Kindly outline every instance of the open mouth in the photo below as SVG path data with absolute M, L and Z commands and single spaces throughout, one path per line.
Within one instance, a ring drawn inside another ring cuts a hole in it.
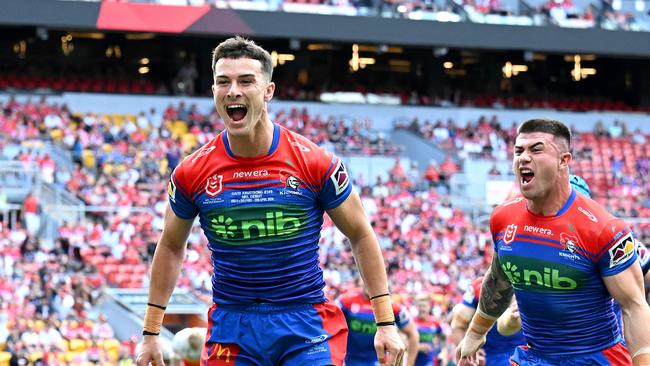
M 534 173 L 531 169 L 525 168 L 520 169 L 520 174 L 521 184 L 524 185 L 530 184 L 530 183 L 534 178 Z
M 241 121 L 246 116 L 247 112 L 247 108 L 245 105 L 241 104 L 233 104 L 235 105 L 230 105 L 226 107 L 226 111 L 231 120 L 235 121 L 236 122 Z

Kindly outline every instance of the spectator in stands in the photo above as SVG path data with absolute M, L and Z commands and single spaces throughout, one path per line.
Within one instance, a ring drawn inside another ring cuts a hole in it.
M 624 135 L 624 131 L 623 127 L 619 121 L 615 120 L 612 125 L 609 126 L 608 131 L 610 137 L 613 138 L 618 138 L 623 136 Z
M 40 215 L 41 209 L 39 201 L 35 194 L 31 191 L 26 197 L 23 202 L 22 212 L 23 216 L 24 225 L 28 232 L 31 236 L 35 236 L 40 228 Z

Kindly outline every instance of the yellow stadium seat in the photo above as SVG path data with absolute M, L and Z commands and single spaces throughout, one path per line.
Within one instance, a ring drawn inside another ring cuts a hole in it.
M 54 129 L 50 131 L 50 135 L 51 139 L 55 142 L 59 142 L 61 141 L 63 137 L 63 133 L 62 130 L 58 129 Z
M 84 352 L 86 349 L 86 340 L 80 339 L 71 339 L 69 343 L 69 351 L 74 352 Z
M 114 351 L 119 351 L 120 343 L 117 339 L 107 339 L 103 341 L 102 342 L 102 346 L 105 350 L 110 352 L 111 351 L 116 350 Z
M 92 150 L 86 149 L 82 151 L 82 161 L 84 166 L 88 168 L 92 168 L 94 167 L 96 163 L 95 155 Z
M 2 351 L 4 352 L 0 352 L 0 366 L 9 366 L 10 364 L 9 362 L 11 358 L 11 353 Z
M 42 352 L 33 352 L 28 355 L 28 357 L 29 361 L 33 363 L 34 362 L 39 359 L 41 359 L 44 357 L 44 353 Z

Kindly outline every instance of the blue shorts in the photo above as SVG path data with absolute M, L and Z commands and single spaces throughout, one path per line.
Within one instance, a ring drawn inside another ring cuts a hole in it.
M 240 306 L 232 305 L 213 305 L 208 312 L 208 332 L 201 359 L 201 366 L 278 366 L 282 365 L 321 366 L 330 365 L 341 366 L 345 357 L 348 331 L 346 321 L 340 308 L 329 301 L 321 304 L 295 304 L 281 305 L 264 303 Z
M 613 346 L 604 350 L 597 352 L 585 354 L 556 356 L 551 357 L 543 356 L 536 352 L 524 346 L 517 347 L 511 359 L 512 366 L 525 366 L 529 365 L 546 366 L 593 366 L 597 365 L 601 366 L 632 366 L 632 361 L 627 349 L 622 343 L 618 343 Z
M 512 352 L 500 353 L 487 353 L 486 351 L 486 366 L 511 366 L 510 359 Z

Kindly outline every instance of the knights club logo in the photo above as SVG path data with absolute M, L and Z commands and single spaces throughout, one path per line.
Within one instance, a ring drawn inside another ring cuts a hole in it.
M 210 177 L 209 177 L 206 183 L 205 191 L 209 196 L 214 197 L 218 195 L 222 190 L 222 184 L 223 176 L 221 175 L 216 175 L 216 174 Z
M 511 225 L 508 225 L 505 231 L 504 237 L 503 239 L 506 244 L 510 244 L 514 239 L 516 234 L 517 229 L 517 225 L 513 224 L 509 224 Z

